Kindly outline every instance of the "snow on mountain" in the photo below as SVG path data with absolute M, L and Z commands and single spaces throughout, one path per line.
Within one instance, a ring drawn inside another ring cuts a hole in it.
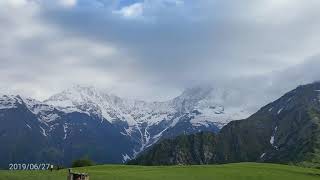
M 112 108 L 112 99 L 110 98 L 115 98 L 106 94 L 101 93 L 92 87 L 88 87 L 74 86 L 74 87 L 66 90 L 49 98 L 49 99 L 44 102 L 56 107 L 61 110 L 67 113 L 72 112 L 79 112 L 89 114 L 93 114 L 104 117 L 108 121 L 112 122 L 113 118 L 115 118 L 116 113 L 116 109 Z M 128 123 L 130 120 L 128 118 Z
M 0 98 L 0 109 L 6 109 L 17 108 L 17 105 L 22 103 L 21 97 L 20 99 L 19 96 L 7 95 L 1 95 Z
M 175 105 L 176 109 L 182 112 L 187 112 L 195 114 L 195 117 L 191 121 L 192 124 L 196 126 L 199 125 L 207 125 L 208 122 L 214 122 L 220 129 L 229 122 L 233 120 L 243 119 L 248 117 L 253 113 L 247 110 L 246 104 L 235 104 L 235 99 L 239 98 L 240 94 L 235 91 L 209 87 L 197 87 L 195 88 L 187 89 L 182 95 L 171 101 Z
M 23 111 L 29 111 L 32 115 L 33 113 L 36 122 L 29 123 L 25 120 L 31 118 L 21 117 L 20 117 L 22 121 L 24 121 L 27 128 L 31 130 L 39 131 L 43 136 L 47 137 L 49 132 L 53 130 L 54 127 L 50 123 L 50 122 L 54 122 L 56 120 L 60 117 L 56 112 L 54 107 L 39 101 L 29 98 L 25 98 L 18 95 L 1 95 L 0 98 L 0 110 L 4 111 L 12 109 L 20 109 Z M 20 110 L 16 111 L 18 112 L 13 112 L 19 114 Z
M 27 109 L 31 111 L 33 114 L 38 116 L 40 120 L 44 122 L 48 122 L 56 120 L 59 116 L 54 112 L 55 108 L 55 107 L 39 101 L 29 98 L 25 98 L 18 95 L 3 95 L 1 96 L 0 97 L 0 109 L 7 109 L 18 108 L 19 105 L 25 105 Z
M 244 107 L 229 107 L 225 106 L 225 102 L 232 100 L 233 94 L 221 89 L 215 89 L 211 87 L 200 88 L 200 87 L 188 89 L 179 96 L 171 100 L 164 102 L 148 102 L 128 99 L 124 99 L 114 95 L 110 95 L 95 88 L 91 87 L 74 86 L 74 87 L 53 96 L 44 102 L 66 112 L 71 112 L 75 111 L 98 115 L 99 115 L 111 123 L 118 120 L 127 122 L 129 126 L 134 126 L 140 123 L 146 123 L 149 125 L 157 124 L 166 119 L 171 119 L 167 117 L 177 113 L 183 114 L 187 113 L 198 112 L 196 116 L 192 121 L 194 124 L 201 123 L 208 121 L 217 123 L 220 127 L 226 124 L 230 121 L 245 118 L 250 115 L 250 112 L 246 111 Z
M 34 99 L 29 98 L 25 98 L 21 97 L 22 101 L 24 102 L 26 106 L 33 114 L 37 115 L 42 122 L 46 123 L 51 122 L 56 120 L 60 117 L 55 110 L 57 109 L 54 106 L 47 104 L 43 102 L 38 101 Z
M 157 102 L 149 103 L 142 101 L 135 100 L 123 99 L 114 95 L 110 95 L 102 91 L 92 87 L 74 86 L 76 87 L 71 88 L 53 96 L 44 102 L 51 105 L 52 105 L 63 111 L 67 112 L 71 112 L 75 111 L 79 112 L 83 112 L 100 116 L 106 120 L 112 123 L 119 120 L 127 122 L 129 126 L 134 126 L 140 123 L 146 122 L 152 124 L 157 123 L 163 119 L 163 115 L 174 111 L 174 109 L 170 108 L 168 103 L 161 103 Z M 154 116 L 151 118 L 152 114 Z
M 188 119 L 191 126 L 195 129 L 201 130 L 215 126 L 220 129 L 229 122 L 235 120 L 247 118 L 250 114 L 243 105 L 234 105 L 232 101 L 238 94 L 234 91 L 227 91 L 223 89 L 219 89 L 210 87 L 198 87 L 187 89 L 179 96 L 173 99 L 163 102 L 148 102 L 123 98 L 110 94 L 92 87 L 85 87 L 77 85 L 53 96 L 44 102 L 66 113 L 75 112 L 79 112 L 100 117 L 102 119 L 114 124 L 121 122 L 125 123 L 123 130 L 119 133 L 132 138 L 139 142 L 140 146 L 134 149 L 134 156 L 159 140 L 165 132 L 175 127 L 177 123 Z
M 214 126 L 220 129 L 230 121 L 247 118 L 251 113 L 246 110 L 246 104 L 237 104 L 233 101 L 239 96 L 236 91 L 207 87 L 198 87 L 187 89 L 179 96 L 173 99 L 162 102 L 150 102 L 128 99 L 109 94 L 93 87 L 86 87 L 77 85 L 53 96 L 43 102 L 28 98 L 22 98 L 19 96 L 4 96 L 0 97 L 0 109 L 17 107 L 17 104 L 25 104 L 28 109 L 41 121 L 42 134 L 46 136 L 53 130 L 59 121 L 61 113 L 68 114 L 68 113 L 77 112 L 91 116 L 98 117 L 101 121 L 106 121 L 119 127 L 122 135 L 130 137 L 133 141 L 138 143 L 138 146 L 134 147 L 132 155 L 126 154 L 123 158 L 125 160 L 133 157 L 159 140 L 165 133 L 173 135 L 177 133 L 183 133 L 184 128 L 192 127 L 190 133 L 210 129 Z M 62 122 L 61 127 L 64 133 L 63 140 L 67 138 L 68 125 Z M 175 131 L 170 133 L 167 131 Z M 179 124 L 179 127 L 175 127 Z

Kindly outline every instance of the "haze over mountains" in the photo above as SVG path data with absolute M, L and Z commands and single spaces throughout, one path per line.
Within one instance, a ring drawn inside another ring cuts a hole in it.
M 319 164 L 320 134 L 319 117 L 320 111 L 320 82 L 301 86 L 287 93 L 277 100 L 263 107 L 254 114 L 248 110 L 248 103 L 238 104 L 233 101 L 240 95 L 235 91 L 206 86 L 187 89 L 178 97 L 164 102 L 150 102 L 128 99 L 109 94 L 92 87 L 76 86 L 57 94 L 42 102 L 17 95 L 4 95 L 0 97 L 0 143 L 4 145 L 0 150 L 0 167 L 6 167 L 9 162 L 47 162 L 69 166 L 72 160 L 84 157 L 88 157 L 99 163 L 121 163 L 129 161 L 133 164 L 153 165 L 176 164 L 198 164 L 223 163 L 249 161 L 285 163 Z
M 303 164 L 303 165 L 320 167 L 320 82 L 301 86 L 287 93 L 277 100 L 263 107 L 257 112 L 248 118 L 243 120 L 233 121 L 223 127 L 218 134 L 207 133 L 185 136 L 181 136 L 175 139 L 170 139 L 162 141 L 155 145 L 136 159 L 130 162 L 131 164 L 152 165 L 194 164 L 226 163 L 235 162 L 262 162 L 285 163 Z
M 2 123 L 0 130 L 0 143 L 7 144 L 0 151 L 1 166 L 6 166 L 8 162 L 22 162 L 47 161 L 58 164 L 69 165 L 73 159 L 88 156 L 99 163 L 120 163 L 135 157 L 139 153 L 162 138 L 174 137 L 183 134 L 190 134 L 202 131 L 217 132 L 230 121 L 248 117 L 250 113 L 245 104 L 241 106 L 232 106 L 232 101 L 237 95 L 236 91 L 215 88 L 206 86 L 187 89 L 179 97 L 163 102 L 148 102 L 137 100 L 131 100 L 108 94 L 92 87 L 75 86 L 57 94 L 42 102 L 29 98 L 12 95 L 4 95 L 0 97 L 0 119 Z

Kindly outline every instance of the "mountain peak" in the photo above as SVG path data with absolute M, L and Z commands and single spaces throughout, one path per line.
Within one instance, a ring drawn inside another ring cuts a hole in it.
M 72 87 L 50 97 L 49 99 L 45 100 L 45 102 L 56 106 L 62 107 L 66 107 L 77 106 L 86 103 L 90 102 L 97 103 L 102 101 L 106 101 L 108 102 L 111 96 L 101 90 L 96 88 L 92 86 L 74 85 Z

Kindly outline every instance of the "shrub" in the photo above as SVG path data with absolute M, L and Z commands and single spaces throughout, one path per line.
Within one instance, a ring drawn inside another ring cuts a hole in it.
M 87 158 L 82 159 L 74 160 L 72 163 L 72 167 L 78 167 L 93 166 L 95 163 L 93 161 Z

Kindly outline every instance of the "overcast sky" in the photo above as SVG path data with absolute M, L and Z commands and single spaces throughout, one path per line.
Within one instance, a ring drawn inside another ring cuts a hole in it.
M 264 103 L 299 85 L 320 80 L 320 0 L 171 0 L 0 0 L 0 89 L 2 93 L 18 94 L 43 99 L 75 84 L 90 85 L 101 88 L 122 96 L 151 100 L 163 100 L 176 96 L 185 88 L 205 84 L 211 84 L 218 87 L 238 89 L 245 92 L 256 92 Z

